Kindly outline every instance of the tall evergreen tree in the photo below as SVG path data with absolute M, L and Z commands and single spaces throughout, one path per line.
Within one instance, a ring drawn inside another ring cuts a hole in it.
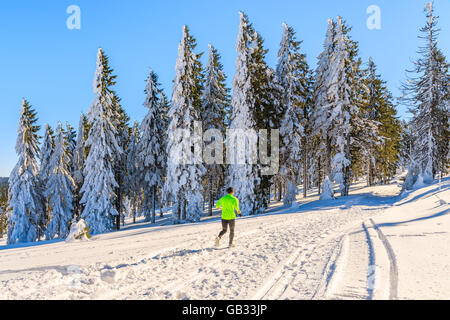
M 88 134 L 90 128 L 88 120 L 86 116 L 83 113 L 80 117 L 79 124 L 78 133 L 73 159 L 73 177 L 75 185 L 74 190 L 74 212 L 78 218 L 82 212 L 81 197 L 82 199 L 81 189 L 83 185 L 84 179 L 84 175 L 83 173 L 85 165 L 87 154 L 86 142 Z
M 378 130 L 378 124 L 372 117 L 373 110 L 377 107 L 373 105 L 372 97 L 369 88 L 367 85 L 367 76 L 368 70 L 362 68 L 362 60 L 358 58 L 354 60 L 351 76 L 351 95 L 352 101 L 355 107 L 350 119 L 350 154 L 349 183 L 351 179 L 358 179 L 359 175 L 363 172 L 362 166 L 369 166 L 368 162 L 373 160 L 371 156 L 378 143 L 381 141 Z
M 240 19 L 239 32 L 236 46 L 238 54 L 236 61 L 236 71 L 233 83 L 233 91 L 231 103 L 232 107 L 232 113 L 230 125 L 230 129 L 237 130 L 256 130 L 255 107 L 255 99 L 253 90 L 256 80 L 252 71 L 253 67 L 253 51 L 255 31 L 248 18 L 244 13 L 240 12 Z M 236 191 L 236 195 L 240 200 L 240 207 L 243 215 L 259 214 L 263 209 L 256 194 L 258 186 L 261 182 L 259 169 L 249 152 L 238 147 L 235 150 L 234 159 L 236 164 L 229 165 L 228 169 L 229 185 L 234 187 Z M 257 137 L 246 136 L 245 146 L 256 143 Z M 237 164 L 237 157 L 244 156 L 245 164 Z M 233 140 L 228 142 L 233 144 Z M 236 135 L 235 139 L 239 139 Z
M 328 121 L 331 122 L 330 133 L 332 137 L 332 144 L 336 147 L 334 156 L 332 161 L 333 175 L 333 179 L 340 184 L 341 195 L 345 196 L 349 194 L 351 156 L 350 152 L 351 140 L 352 121 L 358 112 L 357 103 L 358 95 L 355 95 L 354 86 L 355 69 L 357 50 L 357 44 L 349 38 L 348 34 L 351 29 L 347 26 L 340 16 L 338 17 L 336 27 L 336 39 L 331 62 L 330 78 L 330 85 L 328 89 L 327 95 L 329 106 L 332 111 Z
M 143 211 L 146 221 L 156 222 L 157 191 L 163 187 L 163 178 L 166 162 L 166 131 L 164 130 L 163 113 L 161 102 L 161 91 L 156 73 L 150 70 L 145 89 L 146 96 L 144 106 L 148 108 L 148 112 L 141 124 L 140 129 L 142 136 L 139 143 L 137 152 L 138 174 L 140 181 L 141 187 L 145 195 L 143 206 Z
M 277 80 L 279 84 L 283 89 L 283 93 L 281 101 L 281 106 L 282 118 L 280 128 L 281 141 L 282 141 L 280 150 L 281 166 L 280 172 L 286 184 L 286 194 L 284 198 L 284 204 L 290 206 L 294 202 L 297 191 L 297 182 L 302 164 L 303 156 L 305 130 L 306 120 L 302 108 L 306 104 L 309 93 L 308 83 L 306 79 L 309 73 L 308 67 L 305 60 L 305 56 L 300 53 L 300 42 L 296 40 L 295 32 L 293 28 L 283 24 L 284 31 L 278 55 L 277 76 Z
M 194 122 L 200 121 L 201 103 L 201 96 L 203 85 L 202 65 L 199 59 L 201 55 L 195 53 L 196 41 L 194 37 L 190 35 L 188 28 L 183 26 L 183 37 L 178 49 L 178 54 L 171 106 L 169 110 L 170 123 L 168 130 L 169 134 L 167 148 L 168 159 L 167 164 L 167 176 L 164 188 L 165 199 L 175 202 L 173 217 L 175 223 L 181 220 L 198 221 L 203 210 L 202 179 L 206 171 L 198 154 L 200 150 L 194 150 L 194 155 L 190 155 L 192 145 L 185 147 L 184 160 L 180 156 L 180 147 L 186 145 L 183 135 L 179 134 L 181 130 L 185 130 L 191 134 L 197 135 L 198 128 L 194 128 Z M 201 141 L 197 141 L 197 146 L 201 145 Z M 201 140 L 201 136 L 195 138 Z
M 117 130 L 116 138 L 118 143 L 119 148 L 115 154 L 113 168 L 117 185 L 115 189 L 116 197 L 115 205 L 116 209 L 119 214 L 116 218 L 115 225 L 117 230 L 120 230 L 120 224 L 122 220 L 125 208 L 124 207 L 124 202 L 127 191 L 125 184 L 127 172 L 127 154 L 131 128 L 128 126 L 129 118 L 122 106 L 120 98 L 117 97 L 116 93 L 112 90 L 113 98 L 113 112 L 114 118 L 113 122 Z M 115 85 L 115 81 L 110 84 Z
M 16 146 L 16 152 L 19 157 L 18 161 L 11 174 L 9 180 L 9 204 L 12 209 L 8 231 L 8 244 L 38 241 L 39 216 L 43 214 L 43 210 L 42 203 L 39 192 L 38 167 L 37 159 L 39 150 L 38 132 L 40 128 L 36 123 L 38 119 L 36 113 L 27 101 L 23 100 L 19 124 L 18 135 Z
M 128 204 L 132 212 L 133 222 L 134 224 L 136 221 L 136 216 L 138 211 L 141 211 L 142 195 L 142 185 L 140 177 L 140 164 L 138 160 L 138 156 L 141 134 L 139 127 L 139 123 L 135 121 L 131 132 L 127 155 L 127 179 L 126 185 L 128 186 L 128 190 L 127 195 L 129 200 Z
M 438 17 L 434 15 L 433 3 L 428 3 L 426 8 L 427 14 L 427 23 L 421 30 L 422 34 L 421 38 L 425 40 L 425 45 L 418 50 L 420 57 L 415 61 L 413 70 L 408 71 L 412 75 L 404 86 L 405 96 L 404 100 L 411 106 L 410 110 L 413 115 L 412 124 L 414 134 L 413 155 L 418 171 L 413 175 L 421 174 L 425 182 L 431 182 L 437 172 L 448 172 L 448 143 L 450 136 L 448 103 L 449 99 L 448 90 L 449 68 L 442 53 L 439 49 L 437 39 L 439 32 L 437 25 Z
M 50 126 L 46 123 L 42 146 L 41 146 L 40 150 L 40 166 L 39 175 L 40 189 L 39 193 L 42 197 L 42 205 L 44 210 L 43 214 L 39 219 L 39 229 L 38 233 L 41 234 L 45 231 L 51 216 L 51 207 L 49 204 L 49 198 L 43 195 L 45 191 L 51 172 L 50 161 L 55 147 L 54 140 L 54 133 Z
M 50 161 L 50 170 L 51 174 L 46 184 L 45 196 L 49 198 L 49 203 L 52 209 L 51 218 L 50 222 L 46 231 L 46 235 L 48 239 L 52 239 L 56 237 L 64 238 L 68 235 L 70 224 L 73 214 L 73 190 L 75 185 L 70 172 L 70 146 L 67 134 L 63 129 L 62 124 L 59 123 L 56 131 L 55 142 L 55 148 Z
M 372 132 L 379 137 L 378 142 L 372 137 L 366 135 L 362 135 L 361 139 L 367 150 L 365 154 L 366 162 L 368 185 L 373 185 L 377 180 L 383 183 L 387 183 L 391 177 L 395 174 L 398 164 L 400 153 L 400 143 L 402 128 L 400 122 L 396 117 L 397 113 L 396 109 L 392 101 L 392 95 L 387 88 L 385 83 L 377 73 L 375 64 L 370 57 L 365 81 L 368 92 L 367 103 L 363 108 L 363 117 L 371 122 L 368 126 L 366 122 L 363 130 L 367 132 L 375 125 L 377 130 Z
M 329 119 L 331 113 L 331 109 L 328 100 L 328 89 L 330 85 L 330 66 L 335 43 L 336 31 L 336 22 L 329 18 L 325 42 L 323 46 L 325 50 L 318 56 L 318 65 L 315 72 L 314 83 L 314 105 L 311 114 L 311 120 L 312 134 L 318 137 L 316 148 L 316 153 L 318 161 L 317 166 L 319 183 L 319 187 L 325 177 L 331 177 L 331 165 L 332 153 L 331 136 L 329 130 L 331 123 Z M 323 169 L 323 175 L 320 174 Z
M 316 105 L 314 109 L 314 126 L 321 136 L 325 147 L 326 169 L 326 176 L 332 175 L 333 179 L 340 185 L 341 195 L 346 196 L 349 191 L 351 173 L 350 169 L 351 157 L 352 129 L 358 119 L 358 100 L 360 96 L 358 87 L 360 84 L 357 80 L 358 74 L 357 43 L 350 39 L 349 34 L 350 29 L 339 16 L 336 22 L 330 21 L 325 44 L 325 50 L 319 58 L 319 65 L 316 77 L 318 83 L 316 87 Z M 327 199 L 330 195 L 324 195 Z
M 263 129 L 267 130 L 280 128 L 281 120 L 281 111 L 280 102 L 283 95 L 282 88 L 277 82 L 275 71 L 268 66 L 266 62 L 266 57 L 268 50 L 264 48 L 264 40 L 260 34 L 254 32 L 251 47 L 252 50 L 249 70 L 250 76 L 250 96 L 252 97 L 251 108 L 255 122 L 255 129 Z M 262 174 L 262 163 L 255 163 L 254 168 L 257 175 L 257 180 L 255 180 L 255 214 L 264 211 L 268 206 L 270 195 L 270 187 L 273 183 L 274 179 L 273 175 Z M 261 142 L 267 143 L 268 150 L 272 150 L 271 139 L 262 136 L 260 131 L 257 137 L 259 146 L 263 145 Z
M 115 190 L 118 186 L 114 173 L 114 161 L 119 153 L 123 152 L 120 147 L 116 137 L 117 131 L 115 120 L 114 105 L 114 95 L 110 87 L 114 77 L 108 63 L 108 58 L 100 48 L 97 57 L 97 68 L 94 83 L 94 92 L 96 96 L 88 114 L 89 121 L 91 126 L 85 146 L 89 147 L 89 153 L 86 160 L 84 171 L 84 182 L 81 191 L 83 195 L 81 202 L 84 206 L 82 215 L 91 231 L 92 234 L 96 234 L 111 231 L 113 227 L 113 221 L 119 214 L 115 206 L 117 197 Z
M 226 87 L 226 77 L 223 71 L 223 67 L 220 61 L 220 55 L 212 45 L 209 45 L 209 55 L 205 73 L 205 86 L 202 99 L 202 116 L 203 130 L 216 129 L 225 135 L 226 127 L 226 122 L 227 109 L 230 102 L 229 93 L 230 90 Z M 224 178 L 225 168 L 223 163 L 214 163 L 206 165 L 207 172 L 205 178 L 205 192 L 208 197 L 209 209 L 209 214 L 212 215 L 213 202 L 215 197 L 219 191 L 219 187 L 224 184 Z M 205 149 L 212 143 L 214 143 L 214 139 L 205 143 Z

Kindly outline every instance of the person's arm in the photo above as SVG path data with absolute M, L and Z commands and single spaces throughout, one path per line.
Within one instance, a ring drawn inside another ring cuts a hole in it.
M 242 217 L 241 210 L 240 212 L 239 205 L 239 201 L 236 197 L 236 208 L 235 208 L 239 216 Z
M 216 204 L 216 208 L 219 209 L 220 209 L 221 205 L 222 207 L 221 200 L 220 198 L 219 200 Z

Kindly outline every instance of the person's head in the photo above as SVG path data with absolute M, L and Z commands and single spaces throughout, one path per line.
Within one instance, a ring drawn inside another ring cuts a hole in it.
M 234 188 L 233 187 L 228 187 L 230 188 L 227 188 L 226 192 L 228 193 L 226 194 L 230 194 L 233 195 L 234 193 Z

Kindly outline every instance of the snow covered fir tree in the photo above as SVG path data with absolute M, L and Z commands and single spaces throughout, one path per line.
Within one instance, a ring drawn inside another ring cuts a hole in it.
M 231 101 L 232 111 L 230 126 L 231 129 L 242 130 L 256 129 L 256 109 L 254 92 L 258 89 L 250 85 L 256 82 L 254 70 L 254 48 L 257 35 L 247 16 L 242 12 L 240 12 L 240 19 L 239 32 L 236 47 L 238 54 L 236 61 L 236 71 L 233 83 L 233 93 Z M 240 199 L 242 215 L 248 215 L 261 213 L 264 209 L 256 194 L 258 185 L 261 182 L 260 171 L 255 161 L 245 149 L 245 145 L 253 144 L 257 138 L 256 136 L 248 135 L 244 144 L 237 145 L 234 155 L 235 159 L 228 159 L 228 163 L 233 163 L 228 168 L 228 184 L 233 186 L 236 191 L 236 196 Z M 237 135 L 230 139 L 238 139 Z M 242 156 L 242 160 L 237 158 Z
M 206 133 L 209 130 L 217 130 L 223 135 L 225 134 L 227 125 L 226 121 L 230 116 L 229 99 L 229 90 L 226 85 L 226 76 L 223 70 L 223 66 L 220 61 L 221 57 L 217 50 L 210 44 L 209 49 L 208 62 L 205 69 L 205 80 L 204 89 L 202 97 L 202 106 L 201 113 L 203 129 Z M 204 193 L 208 200 L 208 211 L 209 215 L 213 215 L 213 204 L 214 200 L 220 192 L 224 185 L 225 167 L 223 164 L 223 155 L 219 154 L 215 154 L 215 148 L 209 149 L 209 146 L 214 147 L 214 142 L 216 138 L 213 131 L 205 140 L 205 157 L 204 157 L 206 169 Z M 217 162 L 217 156 L 222 157 Z M 205 161 L 210 158 L 212 161 Z
M 178 56 L 175 69 L 176 73 L 175 77 L 171 104 L 168 115 L 170 119 L 168 130 L 167 153 L 167 174 L 164 189 L 165 199 L 175 203 L 173 210 L 173 218 L 174 222 L 185 221 L 198 221 L 203 210 L 203 180 L 206 170 L 202 162 L 201 151 L 194 147 L 194 141 L 185 135 L 196 131 L 195 124 L 201 122 L 201 95 L 203 87 L 203 75 L 201 63 L 199 59 L 201 55 L 194 52 L 197 44 L 195 39 L 190 33 L 188 27 L 183 26 L 183 36 L 178 49 Z M 196 136 L 197 140 L 202 138 L 200 132 L 200 137 Z M 202 143 L 196 144 L 202 148 Z
M 150 70 L 145 89 L 146 97 L 144 105 L 149 110 L 140 126 L 141 135 L 139 141 L 134 140 L 136 147 L 136 168 L 135 177 L 135 181 L 139 181 L 140 188 L 145 196 L 143 200 L 143 213 L 147 221 L 151 221 L 155 224 L 157 204 L 159 202 L 157 198 L 158 193 L 163 185 L 163 180 L 165 172 L 166 154 L 166 133 L 167 129 L 163 121 L 164 115 L 163 116 L 164 109 L 163 102 L 161 97 L 162 91 L 159 87 L 158 78 L 154 71 Z M 132 161 L 134 157 L 129 158 Z M 133 134 L 134 138 L 137 134 Z
M 306 120 L 304 111 L 307 106 L 307 100 L 310 93 L 308 83 L 309 70 L 304 55 L 299 52 L 300 46 L 300 42 L 296 40 L 293 28 L 283 24 L 284 31 L 281 43 L 281 47 L 278 54 L 279 59 L 276 71 L 277 79 L 277 83 L 283 90 L 280 101 L 282 116 L 280 127 L 280 133 L 282 142 L 282 146 L 280 150 L 281 165 L 280 174 L 283 182 L 286 186 L 286 191 L 284 199 L 285 205 L 291 205 L 296 200 L 298 175 L 301 173 L 302 162 L 305 158 L 305 153 L 303 152 L 306 147 L 306 141 L 303 139 L 306 135 Z
M 85 161 L 85 166 L 83 170 L 84 180 L 83 185 L 80 191 L 83 195 L 80 203 L 84 206 L 81 216 L 86 221 L 88 226 L 93 234 L 102 233 L 112 230 L 115 219 L 119 214 L 115 205 L 116 200 L 118 196 L 115 191 L 118 186 L 114 170 L 114 162 L 123 151 L 120 146 L 117 138 L 118 134 L 117 122 L 115 120 L 116 115 L 114 107 L 115 99 L 114 94 L 110 87 L 113 83 L 114 77 L 108 63 L 108 58 L 100 48 L 97 57 L 97 69 L 95 74 L 94 87 L 95 99 L 88 113 L 88 119 L 90 126 L 88 136 L 85 145 L 90 149 Z
M 8 228 L 8 243 L 13 244 L 23 242 L 33 242 L 39 239 L 42 231 L 40 228 L 40 219 L 44 214 L 43 204 L 39 178 L 38 154 L 39 150 L 38 132 L 40 128 L 36 123 L 38 121 L 37 114 L 28 101 L 24 100 L 22 104 L 21 115 L 19 122 L 18 136 L 16 145 L 16 149 L 19 159 L 9 178 L 9 205 L 12 209 L 11 215 Z
M 314 65 L 309 64 L 301 39 L 305 30 L 296 30 L 286 23 L 280 24 L 276 55 L 270 57 L 266 39 L 257 31 L 246 14 L 240 11 L 236 44 L 235 74 L 226 76 L 225 59 L 214 45 L 210 44 L 203 55 L 188 27 L 184 26 L 176 60 L 171 96 L 164 90 L 154 70 L 142 70 L 142 81 L 147 77 L 144 90 L 136 88 L 142 95 L 135 109 L 142 113 L 139 120 L 127 115 L 128 108 L 115 90 L 117 77 L 104 50 L 98 49 L 93 87 L 95 97 L 87 112 L 80 116 L 77 130 L 63 119 L 56 125 L 39 127 L 36 112 L 26 100 L 22 102 L 16 147 L 18 159 L 6 185 L 0 185 L 0 237 L 7 233 L 8 244 L 67 238 L 71 230 L 86 226 L 92 235 L 118 230 L 126 223 L 176 223 L 197 222 L 216 213 L 215 204 L 229 186 L 234 187 L 243 216 L 262 214 L 275 201 L 286 207 L 295 206 L 299 198 L 315 197 L 332 202 L 335 198 L 348 196 L 357 182 L 370 186 L 390 184 L 404 169 L 408 169 L 403 188 L 408 189 L 432 183 L 434 179 L 450 174 L 450 131 L 449 127 L 450 77 L 448 61 L 438 42 L 439 28 L 434 6 L 429 3 L 426 13 L 426 25 L 421 31 L 422 46 L 404 87 L 404 95 L 399 99 L 393 95 L 380 72 L 380 62 L 373 58 L 361 59 L 359 44 L 352 36 L 352 29 L 342 17 L 330 18 L 324 26 L 325 40 Z M 279 130 L 279 171 L 266 176 L 260 157 L 254 156 L 250 149 L 267 141 L 267 157 L 275 145 L 263 132 Z M 397 103 L 408 104 L 412 117 L 410 121 L 400 120 Z M 223 148 L 215 148 L 223 137 Z
M 55 147 L 50 159 L 49 166 L 49 170 L 50 174 L 46 184 L 44 196 L 48 198 L 48 204 L 51 209 L 50 223 L 46 229 L 46 234 L 47 238 L 52 239 L 55 237 L 64 238 L 68 235 L 69 231 L 70 223 L 72 219 L 74 190 L 75 184 L 70 172 L 70 147 L 69 140 L 60 123 L 59 122 L 55 135 Z
M 450 78 L 449 71 L 449 65 L 438 44 L 439 29 L 438 24 L 438 18 L 434 13 L 433 3 L 428 3 L 427 7 L 426 24 L 421 30 L 421 38 L 426 43 L 417 51 L 420 57 L 414 63 L 413 69 L 409 70 L 410 76 L 404 87 L 405 95 L 403 99 L 409 103 L 413 118 L 409 124 L 412 134 L 411 150 L 408 176 L 405 188 L 409 190 L 418 179 L 428 183 L 432 182 L 437 174 L 445 174 L 449 173 L 450 132 L 449 121 L 450 89 L 449 82 Z

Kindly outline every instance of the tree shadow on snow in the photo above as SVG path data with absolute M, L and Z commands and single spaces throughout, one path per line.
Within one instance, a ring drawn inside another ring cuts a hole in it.
M 414 219 L 397 222 L 385 223 L 378 224 L 379 227 L 393 227 L 409 223 L 420 222 L 418 221 L 423 221 L 439 217 L 449 214 L 450 214 L 450 209 L 446 209 L 440 212 L 429 216 L 427 216 Z

